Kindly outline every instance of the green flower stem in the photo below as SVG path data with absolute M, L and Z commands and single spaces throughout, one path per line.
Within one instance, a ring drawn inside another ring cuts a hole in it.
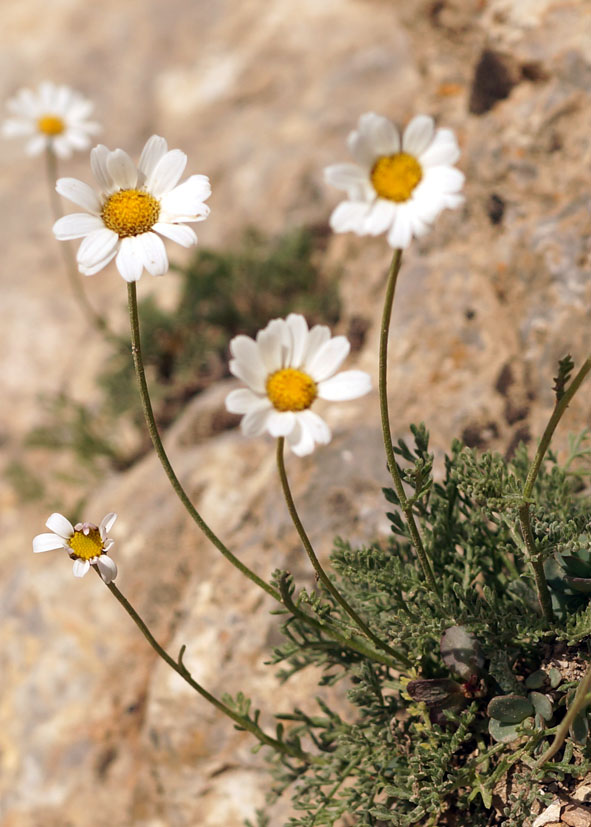
M 321 632 L 326 632 L 337 643 L 346 648 L 352 649 L 373 662 L 378 662 L 395 669 L 399 669 L 399 663 L 393 660 L 389 656 L 368 647 L 365 642 L 356 637 L 349 637 L 342 635 L 332 627 L 313 618 L 306 614 L 295 604 L 290 593 L 287 580 L 289 573 L 283 572 L 279 584 L 283 605 L 296 617 Z
M 394 295 L 402 258 L 402 249 L 396 249 L 389 270 L 381 325 L 379 355 L 379 394 L 382 431 L 388 466 L 393 480 L 395 491 L 406 519 L 410 534 L 412 543 L 415 549 L 426 580 L 433 594 L 439 599 L 439 592 L 430 562 L 427 555 L 417 526 L 414 517 L 412 507 L 406 496 L 395 458 L 390 428 L 387 389 L 387 357 L 389 333 Z
M 121 341 L 116 335 L 112 333 L 103 317 L 94 309 L 90 303 L 83 287 L 82 277 L 79 272 L 69 243 L 60 242 L 60 247 L 68 280 L 73 294 L 81 309 L 84 317 L 89 320 L 94 327 L 112 343 L 121 346 Z M 63 216 L 60 199 L 55 187 L 58 174 L 56 156 L 52 148 L 48 147 L 45 154 L 46 160 L 46 171 L 50 202 L 53 215 L 55 222 Z
M 142 407 L 146 423 L 153 446 L 172 487 L 188 513 L 200 529 L 210 541 L 235 568 L 277 601 L 282 602 L 279 592 L 255 573 L 238 559 L 222 542 L 203 519 L 195 508 L 178 479 L 173 469 L 160 437 L 154 416 L 146 380 L 141 349 L 136 287 L 135 281 L 128 284 L 128 299 L 133 359 L 140 392 Z
M 234 721 L 237 726 L 252 733 L 260 742 L 285 755 L 307 763 L 316 763 L 322 759 L 304 752 L 296 746 L 280 741 L 269 736 L 252 720 L 239 714 L 225 704 L 210 693 L 196 681 L 192 677 L 189 671 L 183 663 L 184 645 L 180 650 L 178 661 L 174 660 L 155 639 L 150 630 L 138 613 L 112 581 L 107 587 L 137 626 L 156 653 L 200 695 L 218 710 Z
M 539 601 L 544 615 L 548 623 L 552 623 L 554 619 L 550 594 L 546 580 L 542 561 L 538 559 L 531 524 L 530 514 L 531 496 L 542 462 L 550 444 L 553 435 L 560 420 L 578 389 L 591 370 L 591 357 L 588 357 L 561 397 L 557 402 L 539 444 L 533 461 L 530 467 L 523 491 L 521 504 L 519 508 L 519 521 L 524 540 L 533 569 Z
M 315 553 L 298 514 L 291 492 L 286 473 L 284 459 L 284 437 L 279 437 L 277 441 L 277 464 L 283 492 L 290 515 L 304 547 L 318 577 L 329 592 L 354 622 L 377 647 L 385 651 L 400 664 L 407 668 L 412 665 L 410 660 L 402 653 L 394 649 L 377 637 L 345 599 L 331 581 L 323 569 Z
M 535 767 L 539 768 L 553 757 L 563 744 L 573 721 L 582 709 L 591 702 L 590 691 L 591 693 L 591 665 L 589 665 L 576 691 L 575 696 L 563 720 L 557 730 L 550 746 L 541 756 L 537 761 Z

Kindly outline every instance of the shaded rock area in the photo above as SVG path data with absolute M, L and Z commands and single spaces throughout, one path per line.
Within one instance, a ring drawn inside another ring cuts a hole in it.
M 458 132 L 467 181 L 465 207 L 441 216 L 433 232 L 405 253 L 394 313 L 389 384 L 394 434 L 407 435 L 409 422 L 426 420 L 439 466 L 453 436 L 475 446 L 512 452 L 521 439 L 534 445 L 551 412 L 557 360 L 569 352 L 578 365 L 590 351 L 591 270 L 589 172 L 591 165 L 591 8 L 586 0 L 445 0 L 392 3 L 388 0 L 216 0 L 131 0 L 127 3 L 23 0 L 0 9 L 0 90 L 3 97 L 46 78 L 71 84 L 95 99 L 104 143 L 138 152 L 154 131 L 189 153 L 189 171 L 210 174 L 212 217 L 197 228 L 202 244 L 228 246 L 248 223 L 270 234 L 301 223 L 324 224 L 339 196 L 321 182 L 324 165 L 348 158 L 344 140 L 362 112 L 375 110 L 402 124 L 417 112 L 428 112 Z M 262 804 L 270 783 L 262 758 L 251 754 L 252 741 L 200 700 L 160 662 L 96 577 L 73 580 L 69 562 L 56 553 L 33 557 L 30 544 L 51 510 L 73 509 L 81 493 L 60 478 L 51 502 L 22 503 L 5 477 L 0 481 L 0 675 L 0 821 L 7 827 L 187 827 L 237 827 Z M 313 711 L 317 674 L 304 674 L 282 687 L 265 661 L 278 637 L 272 602 L 239 576 L 197 532 L 173 494 L 156 460 L 149 455 L 125 473 L 111 475 L 92 492 L 84 506 L 86 519 L 98 521 L 107 511 L 119 511 L 113 555 L 120 568 L 119 586 L 173 654 L 186 643 L 186 666 L 211 692 L 249 693 L 270 728 L 273 714 L 296 704 Z M 40 419 L 39 394 L 62 390 L 87 403 L 99 398 L 94 379 L 108 351 L 71 301 L 51 234 L 42 161 L 27 159 L 17 141 L 4 143 L 0 173 L 3 315 L 0 337 L 4 405 L 0 409 L 2 468 L 19 455 L 21 440 Z M 239 557 L 265 577 L 278 567 L 290 569 L 300 585 L 313 581 L 282 503 L 270 440 L 245 440 L 235 428 L 210 436 L 202 423 L 214 420 L 233 381 L 214 385 L 190 403 L 166 437 L 173 463 L 199 510 Z M 380 486 L 386 483 L 376 393 L 369 398 L 325 409 L 335 437 L 330 445 L 304 461 L 289 457 L 288 470 L 304 522 L 324 560 L 337 533 L 360 543 L 388 534 Z M 325 267 L 340 267 L 343 313 L 339 332 L 357 332 L 362 346 L 351 363 L 377 377 L 376 357 L 384 277 L 390 254 L 383 240 L 348 236 L 329 239 Z M 85 283 L 91 300 L 121 332 L 125 329 L 125 286 L 113 266 Z M 555 446 L 563 451 L 568 433 L 590 425 L 589 388 L 582 388 L 560 426 Z M 138 288 L 164 302 L 176 279 L 172 274 L 159 281 L 145 275 Z M 86 156 L 78 156 L 61 171 L 91 181 Z M 279 801 L 270 823 L 284 824 L 290 803 Z M 555 823 L 575 824 L 573 810 L 561 805 Z M 34 461 L 47 468 L 54 455 L 37 451 Z

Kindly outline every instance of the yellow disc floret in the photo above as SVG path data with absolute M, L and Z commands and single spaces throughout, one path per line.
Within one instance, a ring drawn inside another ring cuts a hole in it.
M 79 559 L 88 560 L 100 556 L 103 552 L 103 542 L 97 527 L 88 528 L 88 527 L 84 530 L 75 530 L 73 536 L 68 540 L 68 544 L 72 550 L 72 555 Z
M 270 375 L 266 382 L 266 389 L 267 395 L 275 408 L 280 411 L 291 411 L 295 412 L 305 410 L 311 406 L 317 395 L 317 386 L 313 379 L 302 371 L 292 368 L 283 368 Z
M 61 134 L 65 129 L 65 125 L 63 121 L 60 117 L 53 115 L 43 115 L 38 119 L 37 124 L 39 131 L 46 135 L 52 136 Z
M 146 191 L 133 189 L 125 189 L 116 192 L 109 196 L 103 207 L 101 215 L 106 227 L 118 234 L 120 238 L 136 236 L 149 231 L 158 220 L 160 212 L 160 202 Z
M 413 191 L 422 178 L 422 169 L 416 158 L 407 153 L 403 152 L 378 158 L 371 171 L 371 181 L 377 194 L 382 198 L 398 202 L 403 202 L 409 199 Z

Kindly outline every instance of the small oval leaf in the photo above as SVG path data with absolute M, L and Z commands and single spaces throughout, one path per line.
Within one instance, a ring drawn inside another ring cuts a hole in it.
M 440 647 L 442 658 L 449 670 L 464 680 L 468 680 L 471 676 L 479 674 L 484 664 L 484 659 L 481 653 L 479 644 L 476 638 L 462 626 L 457 625 L 449 628 L 443 633 L 440 643 Z
M 534 713 L 533 706 L 527 698 L 516 695 L 506 695 L 493 698 L 490 702 L 487 708 L 487 714 L 491 717 L 505 724 L 517 724 Z
M 530 674 L 525 681 L 525 686 L 529 689 L 538 689 L 542 688 L 549 677 L 547 673 L 541 669 Z
M 548 696 L 534 691 L 529 694 L 529 698 L 537 714 L 546 721 L 550 721 L 553 714 L 553 706 Z
M 498 719 L 490 718 L 488 728 L 489 733 L 495 741 L 500 742 L 507 743 L 514 740 L 519 737 L 517 730 L 519 724 L 509 724 L 500 722 Z
M 574 741 L 579 744 L 585 744 L 589 734 L 589 723 L 587 715 L 585 711 L 583 711 L 574 718 L 569 729 L 570 734 Z

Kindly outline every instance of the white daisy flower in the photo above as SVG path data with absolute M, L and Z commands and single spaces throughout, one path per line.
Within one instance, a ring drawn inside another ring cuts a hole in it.
M 21 89 L 15 97 L 7 101 L 7 108 L 13 116 L 2 123 L 2 132 L 5 137 L 27 137 L 26 152 L 31 156 L 37 155 L 48 149 L 53 150 L 57 156 L 63 159 L 69 158 L 74 150 L 83 150 L 90 146 L 92 135 L 100 131 L 100 125 L 88 119 L 94 107 L 93 103 L 82 95 L 65 85 L 57 86 L 50 82 L 45 82 L 40 84 L 36 92 L 29 89 Z
M 325 422 L 309 409 L 317 398 L 334 401 L 350 400 L 366 394 L 371 388 L 371 380 L 367 373 L 357 370 L 336 373 L 350 351 L 350 344 L 344 336 L 331 337 L 329 327 L 318 325 L 309 330 L 303 315 L 291 314 L 285 319 L 274 319 L 256 335 L 256 341 L 246 335 L 239 335 L 230 341 L 230 350 L 233 357 L 229 366 L 232 374 L 245 382 L 249 387 L 232 391 L 226 399 L 226 409 L 231 412 L 244 415 L 240 425 L 245 436 L 258 436 L 267 431 L 274 437 L 285 437 L 293 452 L 300 457 L 313 451 L 316 443 L 327 444 L 331 438 L 331 431 Z
M 75 577 L 82 577 L 89 571 L 90 567 L 96 565 L 101 576 L 105 583 L 109 583 L 117 577 L 117 567 L 114 561 L 108 556 L 108 552 L 115 542 L 107 536 L 117 517 L 117 513 L 109 513 L 102 520 L 99 526 L 89 523 L 78 523 L 74 526 L 62 515 L 58 513 L 52 513 L 45 524 L 54 533 L 46 533 L 38 535 L 33 539 L 33 551 L 37 553 L 64 548 L 74 561 L 73 572 Z
M 137 167 L 126 152 L 120 149 L 112 151 L 100 144 L 91 151 L 91 167 L 100 188 L 99 194 L 82 181 L 72 178 L 60 178 L 55 186 L 58 193 L 88 211 L 64 216 L 54 224 L 53 231 L 58 240 L 83 239 L 77 254 L 78 267 L 82 274 L 90 276 L 102 269 L 116 256 L 116 265 L 123 278 L 129 282 L 139 280 L 144 268 L 153 275 L 162 275 L 168 271 L 168 259 L 161 235 L 189 248 L 198 242 L 195 232 L 183 222 L 203 221 L 209 214 L 209 207 L 203 203 L 211 194 L 209 179 L 203 175 L 193 175 L 179 185 L 188 158 L 179 148 L 169 151 L 165 138 L 154 135 L 146 142 Z
M 422 115 L 414 117 L 405 129 L 401 140 L 397 129 L 387 118 L 368 112 L 360 117 L 357 129 L 349 134 L 348 145 L 356 163 L 336 164 L 325 169 L 325 178 L 327 182 L 347 192 L 348 199 L 337 206 L 330 217 L 330 225 L 335 232 L 354 232 L 359 235 L 376 235 L 387 233 L 388 242 L 392 248 L 404 248 L 409 245 L 413 236 L 418 237 L 427 233 L 438 214 L 445 208 L 454 208 L 463 203 L 463 196 L 459 194 L 464 181 L 464 174 L 452 166 L 458 159 L 460 154 L 455 134 L 449 129 L 435 129 L 433 118 Z

